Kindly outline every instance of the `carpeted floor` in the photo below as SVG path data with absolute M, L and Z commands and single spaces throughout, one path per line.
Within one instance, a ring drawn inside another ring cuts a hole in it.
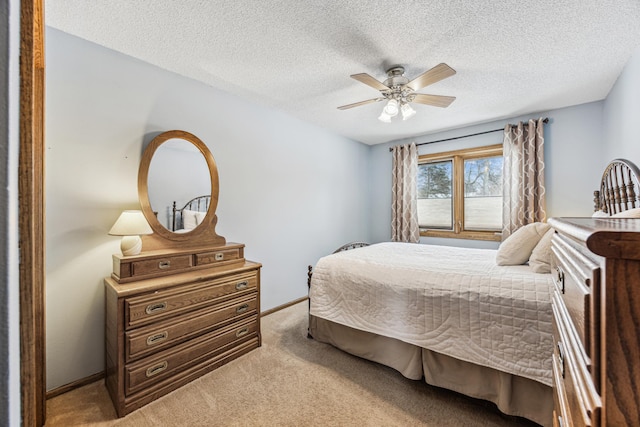
M 406 379 L 394 370 L 347 354 L 328 345 L 306 338 L 307 316 L 307 303 L 303 302 L 262 318 L 263 346 L 122 418 L 117 418 L 102 380 L 47 401 L 47 427 L 62 426 L 347 426 L 536 426 L 528 421 L 503 415 L 491 404 L 427 385 L 423 382 Z

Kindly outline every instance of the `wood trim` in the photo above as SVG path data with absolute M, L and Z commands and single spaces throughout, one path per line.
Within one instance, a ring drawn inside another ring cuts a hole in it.
M 460 156 L 455 156 L 453 159 L 453 175 L 454 179 L 453 186 L 453 196 L 454 226 L 453 228 L 456 234 L 460 234 L 464 230 L 463 226 L 464 222 L 464 158 Z
M 263 317 L 294 305 L 302 302 L 308 300 L 308 296 L 305 296 L 289 302 L 284 304 L 262 312 L 260 316 Z
M 44 285 L 45 281 L 44 194 L 44 90 L 45 81 L 44 22 L 43 0 L 21 0 L 20 81 L 20 122 L 19 177 L 19 196 L 20 292 L 20 362 L 22 426 L 42 426 L 45 421 L 46 412 L 45 391 L 46 387 L 45 364 L 45 304 Z
M 80 379 L 68 384 L 59 387 L 46 392 L 46 398 L 47 400 L 63 394 L 92 383 L 98 381 L 105 379 L 105 370 L 97 373 Z
M 479 231 L 463 231 L 459 233 L 455 233 L 454 231 L 429 229 L 430 230 L 421 230 L 420 235 L 423 237 L 435 237 L 442 238 L 465 239 L 472 240 L 495 241 L 502 241 L 501 232 Z

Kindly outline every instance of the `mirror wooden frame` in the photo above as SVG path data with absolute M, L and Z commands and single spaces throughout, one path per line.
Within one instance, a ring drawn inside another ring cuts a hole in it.
M 224 237 L 217 235 L 215 228 L 217 221 L 216 211 L 219 194 L 219 179 L 217 166 L 214 158 L 207 146 L 196 136 L 188 132 L 180 130 L 170 130 L 162 133 L 154 138 L 145 149 L 141 159 L 138 175 L 138 196 L 142 211 L 155 234 L 143 236 L 143 251 L 168 248 L 181 248 L 196 247 L 208 245 L 223 245 L 227 242 Z M 192 230 L 184 233 L 175 233 L 164 227 L 157 218 L 151 206 L 148 194 L 148 178 L 150 165 L 155 152 L 162 144 L 171 139 L 181 139 L 191 143 L 201 152 L 205 159 L 208 167 L 211 184 L 211 195 L 210 204 L 202 223 Z

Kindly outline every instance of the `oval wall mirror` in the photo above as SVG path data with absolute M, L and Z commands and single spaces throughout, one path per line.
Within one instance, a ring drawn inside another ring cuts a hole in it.
M 149 237 L 155 240 L 159 237 L 176 242 L 190 242 L 197 238 L 203 243 L 212 243 L 211 239 L 200 239 L 207 236 L 224 245 L 224 239 L 216 235 L 214 230 L 216 221 L 215 213 L 218 201 L 219 187 L 218 170 L 213 156 L 205 144 L 193 134 L 184 131 L 174 130 L 165 132 L 155 137 L 149 144 L 143 153 L 138 176 L 138 188 L 139 200 L 144 214 L 156 237 Z

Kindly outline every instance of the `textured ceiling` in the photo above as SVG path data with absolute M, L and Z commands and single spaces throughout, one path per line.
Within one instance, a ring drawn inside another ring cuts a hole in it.
M 640 45 L 640 1 L 636 0 L 416 0 L 412 1 L 344 0 L 327 1 L 295 0 L 262 1 L 156 0 L 45 0 L 46 24 L 58 29 L 267 106 L 286 111 L 292 115 L 358 141 L 371 144 L 603 99 L 635 49 Z M 383 103 L 375 103 L 343 111 L 336 107 L 377 97 L 378 91 L 348 77 L 354 73 L 367 73 L 382 81 L 389 65 L 402 64 L 409 80 L 443 61 L 456 70 L 457 74 L 418 92 L 458 97 L 447 109 L 415 104 L 416 115 L 406 122 L 398 118 L 388 125 L 377 120 Z

